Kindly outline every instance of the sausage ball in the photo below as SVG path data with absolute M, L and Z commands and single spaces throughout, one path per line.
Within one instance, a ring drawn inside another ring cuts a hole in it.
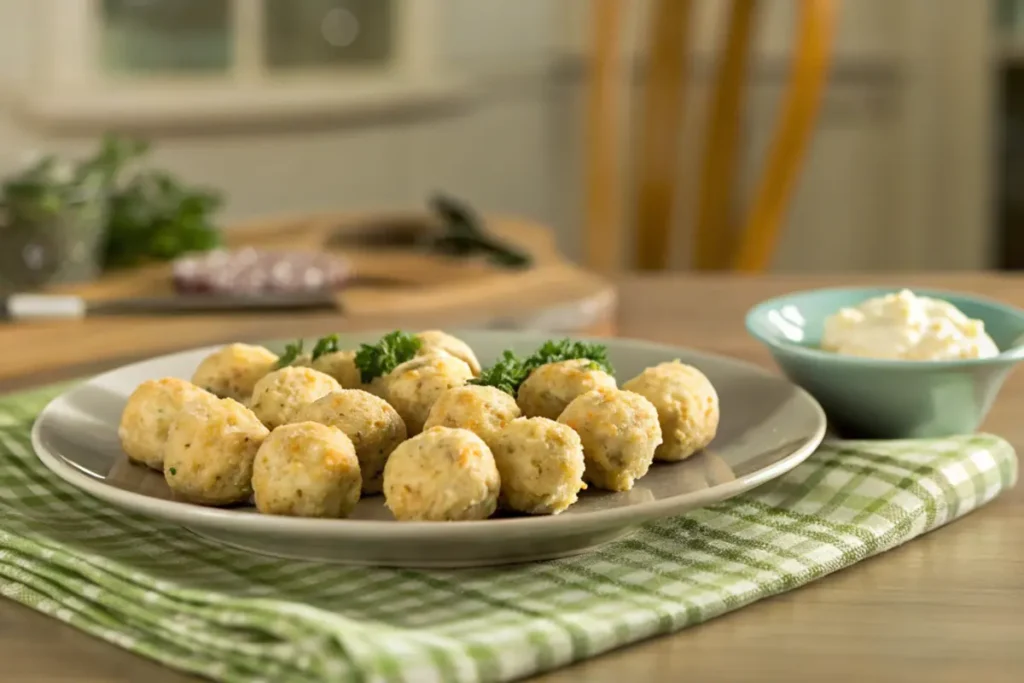
M 192 378 L 194 384 L 222 398 L 231 398 L 243 403 L 248 402 L 259 379 L 274 370 L 279 357 L 264 347 L 245 344 L 231 344 L 220 349 L 209 355 L 199 364 Z
M 338 351 L 321 356 L 312 362 L 313 368 L 336 379 L 344 389 L 362 389 L 361 373 L 355 363 L 355 351 Z
M 340 429 L 351 439 L 358 459 L 363 482 L 362 487 L 363 494 L 381 493 L 383 482 L 383 470 L 390 453 L 407 438 L 406 426 L 397 411 L 383 399 L 361 390 L 354 389 L 331 393 L 304 407 L 295 418 L 295 422 L 315 422 Z
M 568 426 L 542 417 L 514 419 L 501 431 L 491 449 L 501 478 L 500 502 L 505 508 L 529 514 L 559 514 L 577 501 L 579 491 L 586 488 L 583 478 L 585 467 L 583 444 L 579 435 Z
M 312 357 L 309 353 L 304 353 L 295 357 L 288 365 L 288 367 L 301 367 L 314 368 L 314 363 Z
M 524 416 L 531 417 L 545 417 L 552 420 L 557 420 L 566 407 L 577 397 L 589 391 L 600 388 L 616 389 L 616 381 L 611 375 L 598 368 L 591 361 L 581 359 L 563 361 L 544 365 L 534 370 L 519 388 L 517 400 Z
M 339 518 L 349 516 L 359 501 L 362 482 L 358 459 L 352 442 L 340 429 L 313 422 L 300 422 L 276 428 L 264 441 L 256 455 L 252 479 L 256 507 L 262 513 L 267 514 L 306 517 Z
M 257 382 L 250 403 L 252 409 L 268 428 L 273 429 L 293 421 L 298 412 L 305 406 L 330 393 L 341 390 L 340 384 L 332 377 L 307 367 L 299 367 L 289 366 L 270 373 Z
M 379 397 L 384 398 L 385 377 L 375 377 L 369 383 L 363 384 L 361 372 L 355 362 L 356 351 L 340 351 L 335 353 L 327 354 L 309 363 L 310 367 L 334 377 L 344 389 L 357 389 L 365 391 Z
M 501 430 L 510 422 L 522 414 L 514 398 L 495 387 L 467 385 L 450 389 L 441 395 L 430 411 L 423 429 L 439 426 L 468 429 L 478 435 L 490 447 Z
M 451 388 L 464 385 L 472 376 L 471 369 L 465 362 L 447 354 L 436 353 L 417 357 L 396 367 L 387 377 L 385 383 L 385 398 L 399 413 L 406 425 L 409 435 L 415 435 L 421 432 L 431 409 L 440 396 Z
M 384 492 L 386 505 L 399 521 L 454 521 L 487 519 L 496 509 L 500 486 L 500 479 L 493 455 L 482 439 L 468 430 L 435 427 L 399 445 L 389 458 L 384 471 Z
M 439 351 L 447 353 L 465 362 L 469 367 L 474 377 L 479 376 L 481 372 L 481 366 L 472 349 L 463 341 L 442 331 L 437 330 L 422 331 L 415 335 L 423 343 L 418 355 L 426 355 L 433 352 Z
M 695 368 L 677 361 L 673 361 L 648 368 L 625 384 L 623 388 L 643 396 L 654 405 L 658 413 L 664 441 L 655 454 L 655 460 L 675 462 L 688 458 L 710 444 L 717 432 L 720 417 L 719 400 L 716 390 L 704 374 Z
M 584 479 L 596 487 L 612 491 L 629 491 L 635 481 L 645 475 L 653 461 L 655 450 L 663 441 L 656 408 L 643 396 L 627 391 L 612 389 L 598 389 L 579 396 L 568 406 L 558 421 L 569 426 L 579 434 L 583 445 L 586 469 Z
M 168 436 L 163 472 L 168 485 L 177 498 L 201 505 L 219 506 L 240 503 L 248 500 L 252 493 L 253 460 L 269 431 L 249 409 L 232 399 L 221 399 L 214 403 L 192 404 L 179 413 L 172 425 Z
M 213 404 L 218 399 L 210 393 L 184 380 L 173 378 L 156 379 L 141 383 L 130 396 L 122 413 L 118 430 L 118 435 L 123 449 L 131 461 L 159 470 L 163 468 L 165 447 L 170 427 L 174 419 L 185 406 L 193 402 Z

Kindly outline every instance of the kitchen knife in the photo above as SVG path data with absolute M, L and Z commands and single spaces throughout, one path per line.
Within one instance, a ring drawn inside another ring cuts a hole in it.
M 129 315 L 176 315 L 226 313 L 244 313 L 278 311 L 341 311 L 340 304 L 332 291 L 297 293 L 265 293 L 249 296 L 206 294 L 141 297 L 90 301 L 77 296 L 36 294 L 14 294 L 0 299 L 0 320 L 13 321 L 51 319 L 79 319 L 87 317 Z

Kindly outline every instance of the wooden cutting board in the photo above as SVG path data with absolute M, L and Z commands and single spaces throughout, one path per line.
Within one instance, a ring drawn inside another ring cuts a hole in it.
M 537 307 L 589 297 L 610 286 L 603 280 L 572 265 L 559 253 L 552 234 L 545 228 L 520 219 L 492 217 L 487 220 L 488 231 L 527 250 L 535 259 L 530 269 L 514 270 L 497 267 L 480 258 L 462 259 L 404 249 L 356 245 L 358 234 L 373 233 L 374 226 L 407 225 L 420 219 L 416 214 L 370 215 L 324 214 L 248 222 L 226 231 L 227 246 L 311 251 L 336 253 L 350 261 L 359 280 L 338 294 L 351 325 L 363 321 L 366 317 L 435 314 L 469 319 L 501 310 Z M 174 293 L 169 264 L 160 264 L 109 275 L 96 282 L 63 290 L 98 299 Z M 340 237 L 345 246 L 330 246 L 332 236 Z
M 104 359 L 142 358 L 163 352 L 206 344 L 312 335 L 349 330 L 474 326 L 506 327 L 536 327 L 568 332 L 611 334 L 615 311 L 615 289 L 604 279 L 578 268 L 559 253 L 552 234 L 546 228 L 522 219 L 497 216 L 487 217 L 487 230 L 532 254 L 534 266 L 521 270 L 504 269 L 479 258 L 461 259 L 405 249 L 365 245 L 355 237 L 373 232 L 376 226 L 403 224 L 423 219 L 415 214 L 380 215 L 324 213 L 247 222 L 227 230 L 227 246 L 326 251 L 348 258 L 357 278 L 353 286 L 339 292 L 340 312 L 231 314 L 227 315 L 100 317 L 77 321 L 15 323 L 3 327 L 0 358 L 0 375 L 44 381 L 48 372 L 80 362 L 93 367 Z M 89 284 L 54 289 L 96 299 L 173 294 L 170 265 L 162 264 L 113 273 Z

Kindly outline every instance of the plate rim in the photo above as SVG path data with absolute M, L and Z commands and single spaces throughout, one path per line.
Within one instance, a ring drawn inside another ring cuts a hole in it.
M 209 526 L 244 534 L 287 534 L 294 537 L 313 537 L 336 536 L 356 539 L 407 538 L 421 542 L 433 537 L 450 541 L 477 537 L 491 529 L 522 533 L 543 527 L 547 534 L 560 526 L 568 536 L 592 527 L 609 528 L 616 525 L 624 527 L 682 513 L 737 496 L 789 472 L 812 455 L 825 440 L 828 420 L 821 405 L 811 394 L 782 375 L 772 373 L 748 361 L 686 347 L 624 337 L 602 337 L 552 334 L 531 330 L 512 332 L 517 336 L 564 336 L 578 340 L 605 343 L 613 341 L 664 354 L 679 353 L 742 367 L 746 371 L 789 384 L 817 414 L 817 428 L 807 442 L 772 464 L 741 477 L 715 486 L 658 500 L 575 515 L 548 515 L 452 522 L 306 518 L 255 514 L 158 498 L 113 486 L 85 473 L 45 446 L 41 436 L 42 425 L 61 402 L 82 388 L 112 375 L 153 362 L 216 350 L 224 344 L 201 346 L 152 357 L 123 365 L 87 378 L 50 400 L 34 420 L 30 434 L 33 451 L 44 466 L 68 484 L 119 508 L 188 527 Z M 491 336 L 508 335 L 508 331 L 467 329 L 449 332 Z M 282 344 L 289 340 L 269 340 L 261 343 L 268 345 Z M 350 333 L 359 336 L 373 336 L 374 330 Z

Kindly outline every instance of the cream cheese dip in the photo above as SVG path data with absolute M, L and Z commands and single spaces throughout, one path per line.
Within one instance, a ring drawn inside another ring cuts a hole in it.
M 986 332 L 982 321 L 969 318 L 955 306 L 945 301 L 916 295 L 907 289 L 901 291 L 870 299 L 855 307 L 844 308 L 826 319 L 821 345 L 822 349 L 841 354 L 871 358 L 926 361 L 985 358 L 997 355 L 1000 350 Z

